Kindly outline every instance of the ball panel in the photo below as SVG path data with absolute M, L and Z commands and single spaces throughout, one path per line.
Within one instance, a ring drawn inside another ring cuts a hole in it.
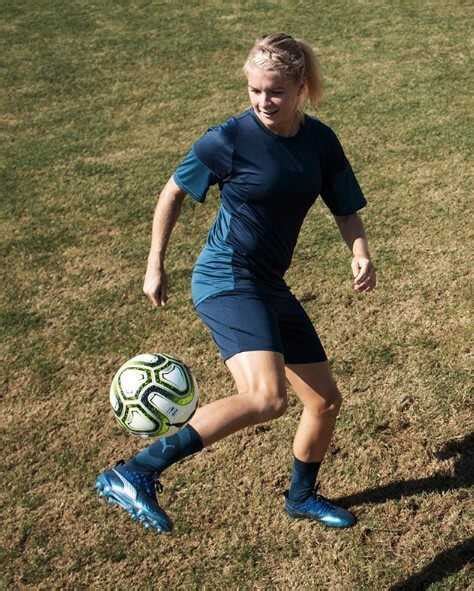
M 167 418 L 169 424 L 184 423 L 190 418 L 190 414 L 194 409 L 189 407 L 183 408 L 167 398 L 163 397 L 159 392 L 150 392 L 147 398 L 149 404 L 153 408 L 164 414 Z
M 111 389 L 110 394 L 109 396 L 111 405 L 115 414 L 121 414 L 121 408 L 122 404 L 115 391 Z
M 144 366 L 150 368 L 157 369 L 167 363 L 168 357 L 160 354 L 151 354 L 147 353 L 138 355 L 130 359 L 125 365 L 130 364 L 140 366 Z
M 159 376 L 161 381 L 170 386 L 172 390 L 176 390 L 180 394 L 186 394 L 189 387 L 189 381 L 187 378 L 187 373 L 182 366 L 177 365 L 174 363 L 172 363 L 164 369 L 159 372 Z
M 125 422 L 128 428 L 133 431 L 143 432 L 147 432 L 154 431 L 157 429 L 155 422 L 151 420 L 138 409 L 131 409 L 127 415 Z
M 123 415 L 120 417 L 116 415 L 118 422 L 127 432 L 140 437 L 153 437 L 165 435 L 168 433 L 169 426 L 165 417 L 159 413 L 155 412 L 151 415 L 146 408 L 136 403 L 125 406 Z
M 174 404 L 166 398 L 162 396 L 156 392 L 150 392 L 147 397 L 148 402 L 157 410 L 163 412 L 167 417 L 172 418 L 176 415 L 178 410 Z
M 171 424 L 183 424 L 189 421 L 194 414 L 198 404 L 197 397 L 184 407 L 178 404 L 175 405 L 177 412 L 169 419 Z
M 148 381 L 150 377 L 147 371 L 145 370 L 133 367 L 126 367 L 120 374 L 118 380 L 118 384 L 125 398 L 131 398 L 137 395 L 144 383 Z
M 158 372 L 157 380 L 163 390 L 165 395 L 181 406 L 187 406 L 194 398 L 198 397 L 198 392 L 195 380 L 187 367 L 183 364 L 177 365 L 179 362 L 172 360 L 171 364 Z
M 149 364 L 153 364 L 157 363 L 159 359 L 159 355 L 144 353 L 146 354 L 140 354 L 130 359 L 128 363 L 139 362 L 137 363 L 141 362 Z

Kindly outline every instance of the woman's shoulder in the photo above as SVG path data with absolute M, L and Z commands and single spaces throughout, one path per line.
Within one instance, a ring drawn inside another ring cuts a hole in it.
M 246 109 L 246 110 L 229 116 L 229 117 L 218 123 L 212 124 L 208 129 L 217 129 L 226 128 L 230 126 L 233 126 L 251 117 L 251 109 Z
M 233 148 L 238 134 L 250 123 L 251 115 L 249 108 L 245 111 L 231 116 L 219 123 L 214 124 L 207 128 L 206 132 L 196 141 L 195 146 L 205 146 L 210 150 L 226 150 Z
M 204 163 L 220 177 L 226 177 L 230 166 L 231 166 L 240 119 L 243 114 L 231 116 L 223 122 L 212 125 L 205 132 L 193 145 L 193 151 L 200 161 Z
M 240 123 L 246 119 L 249 115 L 248 111 L 243 111 L 245 112 L 230 116 L 225 120 L 219 123 L 211 124 L 207 129 L 204 135 L 212 136 L 217 141 L 230 141 L 234 138 Z
M 308 126 L 311 138 L 316 141 L 323 151 L 331 151 L 339 149 L 340 143 L 338 136 L 331 126 L 312 115 L 306 114 L 306 123 Z
M 324 122 L 316 116 L 305 113 L 305 121 L 309 126 L 311 128 L 316 131 L 319 131 L 320 134 L 323 134 L 328 137 L 336 135 L 331 126 Z

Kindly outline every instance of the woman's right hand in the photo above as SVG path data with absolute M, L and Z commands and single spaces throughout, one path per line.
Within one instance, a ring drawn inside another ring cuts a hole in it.
M 165 306 L 167 299 L 167 275 L 164 268 L 159 269 L 151 268 L 147 268 L 143 287 L 143 291 L 150 300 L 154 306 Z

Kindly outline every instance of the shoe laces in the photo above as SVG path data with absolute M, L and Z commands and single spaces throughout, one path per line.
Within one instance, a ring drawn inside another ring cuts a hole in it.
M 125 462 L 121 459 L 116 465 L 123 465 L 127 474 L 135 485 L 143 488 L 148 496 L 155 498 L 156 494 L 159 494 L 163 492 L 163 486 L 159 480 L 157 475 L 150 473 L 140 472 L 132 470 L 125 466 L 124 466 Z
M 318 482 L 313 492 L 314 497 L 318 502 L 320 504 L 322 509 L 329 510 L 334 508 L 334 505 L 325 497 L 318 493 L 319 486 Z
M 316 490 L 314 493 L 314 497 L 322 507 L 320 508 L 328 509 L 328 510 L 333 508 L 334 506 L 333 505 L 328 499 L 321 495 L 316 493 Z

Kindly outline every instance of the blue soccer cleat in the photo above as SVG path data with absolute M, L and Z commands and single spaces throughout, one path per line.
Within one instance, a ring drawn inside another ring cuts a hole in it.
M 357 521 L 354 515 L 345 509 L 334 504 L 324 497 L 318 494 L 316 489 L 312 495 L 302 502 L 291 501 L 288 497 L 288 491 L 285 492 L 285 509 L 289 516 L 293 518 L 305 518 L 317 521 L 329 527 L 336 528 L 345 528 L 353 526 Z
M 99 496 L 106 498 L 109 503 L 118 505 L 127 511 L 134 520 L 138 520 L 146 528 L 152 528 L 161 533 L 170 532 L 172 528 L 172 522 L 156 501 L 156 489 L 161 493 L 162 488 L 160 483 L 153 476 L 133 471 L 124 466 L 120 461 L 114 468 L 104 471 L 97 477 L 95 486 Z

